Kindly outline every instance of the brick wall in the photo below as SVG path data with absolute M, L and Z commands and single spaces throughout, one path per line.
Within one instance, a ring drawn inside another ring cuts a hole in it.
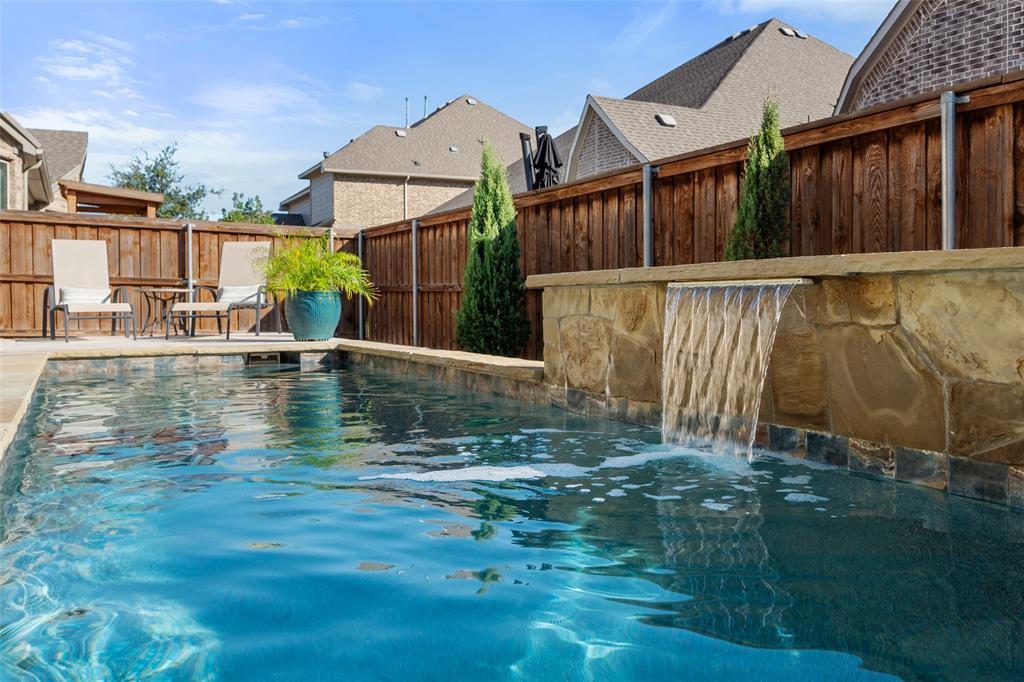
M 19 149 L 10 144 L 5 139 L 0 139 L 0 159 L 8 164 L 8 190 L 7 197 L 9 210 L 26 210 L 24 191 L 25 186 L 22 169 L 22 160 Z
M 397 178 L 345 175 L 335 174 L 334 179 L 334 207 L 335 227 L 371 227 L 423 215 L 472 187 L 472 183 L 464 181 L 440 181 L 411 178 L 408 184 L 408 210 L 404 213 L 404 179 Z
M 628 150 L 623 146 L 604 122 L 598 116 L 591 114 L 592 118 L 584 134 L 574 173 L 575 179 L 579 179 L 611 170 L 636 164 L 640 161 Z
M 924 0 L 920 9 L 910 20 L 872 69 L 863 79 L 852 99 L 855 110 L 967 82 L 1024 68 L 1024 0 Z

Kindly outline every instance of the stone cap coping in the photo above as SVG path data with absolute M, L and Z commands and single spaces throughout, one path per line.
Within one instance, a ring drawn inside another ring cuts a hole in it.
M 644 283 L 762 279 L 801 278 L 823 279 L 869 274 L 901 274 L 972 270 L 1024 270 L 1024 247 L 1002 247 L 995 248 L 942 251 L 919 251 L 796 257 L 610 270 L 540 274 L 527 276 L 526 287 L 533 289 L 564 286 L 591 286 Z
M 523 359 L 479 354 L 461 351 L 441 350 L 390 344 L 378 342 L 342 339 L 336 343 L 338 350 L 412 361 L 418 363 L 498 376 L 502 376 L 525 381 L 538 382 L 542 380 L 544 369 L 544 362 Z

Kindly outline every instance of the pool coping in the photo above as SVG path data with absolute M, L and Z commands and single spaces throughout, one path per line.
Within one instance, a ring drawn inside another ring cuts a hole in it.
M 332 339 L 324 342 L 279 341 L 235 343 L 206 342 L 201 345 L 185 345 L 179 342 L 163 344 L 156 342 L 135 348 L 111 347 L 75 348 L 45 352 L 0 352 L 0 461 L 4 457 L 27 413 L 39 380 L 51 363 L 105 360 L 182 357 L 241 356 L 286 353 L 304 355 L 340 353 L 350 355 L 384 358 L 391 362 L 408 363 L 433 367 L 440 370 L 504 378 L 514 382 L 540 386 L 543 381 L 543 362 L 454 351 L 448 351 L 348 339 Z

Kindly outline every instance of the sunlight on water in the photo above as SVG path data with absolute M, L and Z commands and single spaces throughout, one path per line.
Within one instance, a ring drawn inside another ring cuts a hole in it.
M 2 680 L 548 680 L 798 680 L 957 679 L 1018 680 L 1024 671 L 1024 515 L 921 488 L 863 478 L 761 450 L 753 462 L 661 441 L 658 430 L 595 419 L 371 370 L 314 372 L 262 369 L 213 374 L 46 379 L 0 476 L 0 672 Z

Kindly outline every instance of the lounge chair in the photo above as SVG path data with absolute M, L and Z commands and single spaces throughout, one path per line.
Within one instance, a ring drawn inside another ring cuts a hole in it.
M 44 295 L 42 335 L 46 337 L 48 321 L 50 338 L 55 339 L 56 312 L 64 313 L 64 332 L 65 342 L 69 341 L 68 329 L 72 320 L 93 319 L 111 319 L 111 335 L 115 333 L 118 320 L 124 321 L 124 334 L 127 338 L 130 322 L 133 339 L 137 337 L 136 321 L 133 306 L 128 302 L 127 289 L 122 286 L 112 289 L 109 281 L 106 240 L 67 240 L 53 239 L 52 244 L 52 267 L 54 284 L 48 287 Z
M 230 340 L 232 311 L 240 309 L 255 309 L 257 313 L 255 332 L 259 336 L 263 307 L 274 307 L 277 331 L 281 331 L 280 310 L 267 299 L 264 285 L 265 279 L 259 267 L 259 261 L 269 255 L 271 242 L 228 242 L 223 244 L 218 288 L 201 285 L 194 287 L 191 301 L 176 303 L 169 307 L 167 314 L 165 338 L 169 338 L 173 318 L 190 321 L 190 336 L 195 336 L 195 319 L 217 318 L 218 333 L 222 331 L 221 320 L 226 322 L 226 337 Z M 214 302 L 202 302 L 198 301 L 199 293 L 204 290 L 211 292 L 214 298 Z

